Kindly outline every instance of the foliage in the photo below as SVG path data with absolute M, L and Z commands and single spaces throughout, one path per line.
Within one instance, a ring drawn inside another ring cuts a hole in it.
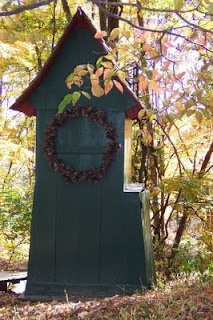
M 19 319 L 26 320 L 24 319 L 41 320 L 48 319 L 53 320 L 64 319 L 92 319 L 96 320 L 101 319 L 108 319 L 120 320 L 126 319 L 130 320 L 143 319 L 158 319 L 169 320 L 178 319 L 182 320 L 189 319 L 210 320 L 212 308 L 212 291 L 213 289 L 211 281 L 205 281 L 201 278 L 195 276 L 186 278 L 182 277 L 177 278 L 163 286 L 150 291 L 142 292 L 138 292 L 132 296 L 117 296 L 101 299 L 96 299 L 88 301 L 75 301 L 59 302 L 55 301 L 51 303 L 40 303 L 24 302 L 18 301 L 16 296 L 11 294 L 0 293 L 0 315 L 1 319 L 14 320 Z
M 24 186 L 22 189 L 14 190 L 16 189 L 5 189 L 2 193 L 0 215 L 0 227 L 2 231 L 1 240 L 1 245 L 3 248 L 3 254 L 1 258 L 8 258 L 10 264 L 11 258 L 16 259 L 17 255 L 21 261 L 25 256 L 25 260 L 27 253 L 20 249 L 20 246 L 23 250 L 23 244 L 29 244 L 29 234 L 31 221 L 32 203 L 32 198 L 33 190 L 24 190 Z
M 123 82 L 127 81 L 145 108 L 139 112 L 138 117 L 133 123 L 132 157 L 133 163 L 132 182 L 144 182 L 150 193 L 150 205 L 152 213 L 152 223 L 157 263 L 179 272 L 182 267 L 185 271 L 192 262 L 192 271 L 197 269 L 199 257 L 191 254 L 188 247 L 183 249 L 181 242 L 185 233 L 198 240 L 200 246 L 205 245 L 209 253 L 212 249 L 211 235 L 212 229 L 212 179 L 210 174 L 212 169 L 211 156 L 213 151 L 212 136 L 212 117 L 213 113 L 212 78 L 212 3 L 208 0 L 179 1 L 175 0 L 157 2 L 143 0 L 124 4 L 116 1 L 112 3 L 96 0 L 92 0 L 84 6 L 94 19 L 100 18 L 100 24 L 106 28 L 96 33 L 95 38 L 105 38 L 109 47 L 109 52 L 97 60 L 96 65 L 78 65 L 65 80 L 70 92 L 59 105 L 59 113 L 69 104 L 75 105 L 83 95 L 89 99 L 93 96 L 98 97 L 112 93 L 112 88 L 123 92 Z M 1 150 L 0 201 L 8 204 L 4 215 L 0 215 L 2 222 L 5 218 L 4 231 L 16 233 L 22 238 L 26 233 L 30 215 L 29 207 L 33 185 L 34 161 L 33 157 L 35 124 L 33 120 L 17 115 L 12 116 L 5 110 L 41 69 L 44 62 L 52 51 L 58 38 L 62 33 L 70 16 L 77 8 L 71 1 L 48 1 L 49 5 L 33 2 L 27 10 L 25 1 L 18 4 L 14 1 L 2 2 L 0 26 L 0 70 L 3 92 L 0 125 L 2 146 Z M 22 214 L 11 217 L 11 212 L 18 212 L 19 207 L 27 215 L 26 226 L 23 222 Z M 11 14 L 12 10 L 21 10 L 19 14 Z M 184 249 L 188 258 L 182 258 Z M 20 221 L 21 230 L 15 227 Z M 11 218 L 13 222 L 13 227 L 8 223 Z M 209 258 L 205 256 L 207 267 Z M 185 266 L 178 259 L 184 260 Z M 39 8 L 32 10 L 37 4 Z M 99 10 L 97 15 L 96 4 Z
M 71 102 L 76 103 L 75 97 L 79 100 L 82 93 L 89 98 L 93 96 L 98 97 L 112 93 L 112 88 L 116 87 L 122 94 L 123 90 L 122 82 L 127 81 L 138 97 L 144 108 L 139 113 L 133 124 L 133 163 L 132 182 L 143 182 L 150 191 L 150 205 L 152 212 L 152 223 L 156 256 L 157 261 L 166 260 L 168 276 L 174 269 L 173 261 L 177 255 L 180 244 L 189 224 L 193 225 L 196 220 L 199 227 L 202 223 L 203 233 L 210 234 L 211 230 L 208 220 L 212 221 L 210 216 L 213 198 L 212 179 L 210 174 L 212 167 L 210 159 L 213 152 L 212 133 L 212 117 L 213 113 L 212 96 L 212 33 L 211 29 L 212 23 L 211 8 L 207 2 L 198 3 L 195 1 L 191 3 L 180 1 L 170 2 L 162 8 L 154 8 L 152 3 L 142 2 L 136 4 L 123 5 L 122 19 L 117 15 L 112 16 L 130 25 L 121 24 L 119 28 L 99 31 L 94 35 L 96 39 L 105 38 L 109 46 L 109 52 L 98 59 L 95 65 L 78 65 L 65 81 L 67 86 L 71 91 L 60 104 L 59 113 Z M 113 12 L 107 7 L 106 13 L 102 1 L 92 1 L 109 17 Z M 205 237 L 205 243 L 208 247 L 212 247 L 210 237 Z M 132 17 L 139 23 L 132 23 L 129 19 L 130 9 Z M 84 93 L 90 81 L 90 90 Z M 201 228 L 196 227 L 198 235 Z M 206 13 L 204 21 L 202 14 Z M 174 229 L 170 231 L 173 223 Z M 150 23 L 150 11 L 152 14 Z M 115 1 L 113 5 L 117 6 Z
M 20 14 L 16 14 L 11 16 L 7 13 L 20 8 L 16 1 L 0 1 L 1 9 L 0 16 L 6 15 L 6 17 L 0 19 L 0 92 L 1 96 L 0 119 L 0 134 L 1 144 L 0 155 L 1 159 L 0 172 L 0 202 L 1 206 L 0 217 L 1 234 L 0 237 L 0 244 L 2 256 L 7 262 L 16 261 L 18 255 L 20 260 L 24 259 L 28 256 L 30 225 L 34 184 L 35 158 L 34 160 L 35 142 L 35 119 L 26 117 L 13 111 L 6 110 L 20 94 L 29 84 L 40 70 L 53 49 L 57 40 L 62 33 L 67 23 L 67 16 L 61 4 L 55 7 L 55 3 L 46 7 L 47 1 L 44 6 L 33 11 L 29 10 L 20 11 Z M 26 1 L 20 4 L 24 6 L 29 4 Z M 71 12 L 76 9 L 71 6 L 70 8 Z M 29 5 L 32 8 L 33 3 Z

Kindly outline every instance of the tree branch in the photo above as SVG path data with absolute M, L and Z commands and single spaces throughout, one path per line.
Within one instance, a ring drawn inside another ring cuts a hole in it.
M 45 0 L 37 3 L 36 3 L 24 6 L 17 6 L 17 8 L 9 11 L 1 11 L 0 13 L 0 17 L 9 16 L 13 15 L 26 11 L 35 9 L 49 4 L 55 0 Z
M 72 17 L 69 6 L 67 0 L 61 0 L 61 1 L 63 8 L 64 11 L 66 15 L 67 21 L 69 22 Z
M 195 29 L 197 29 L 201 31 L 206 32 L 213 34 L 213 31 L 207 29 L 197 25 L 193 23 L 192 23 L 186 19 L 178 12 L 176 12 L 176 15 L 182 20 L 189 25 Z
M 213 152 L 213 140 L 212 142 L 207 153 L 206 154 L 200 170 L 200 173 L 199 174 L 201 175 L 205 173 L 205 170 L 208 164 L 210 159 Z
M 102 2 L 95 0 L 88 0 L 91 2 L 97 4 L 98 8 L 108 16 L 113 18 L 127 23 L 134 28 L 135 28 L 142 31 L 149 31 L 155 33 L 172 35 L 172 36 L 180 38 L 186 41 L 202 48 L 209 52 L 213 53 L 213 50 L 208 49 L 208 48 L 201 44 L 195 42 L 191 40 L 187 37 L 181 34 L 176 33 L 172 31 L 174 29 L 171 27 L 167 29 L 159 30 L 161 29 L 153 29 L 148 27 L 144 27 L 137 25 L 130 20 L 127 19 L 110 12 L 106 9 L 100 4 Z M 208 31 L 208 32 L 213 33 L 212 31 Z
M 189 10 L 181 10 L 163 9 L 151 8 L 143 6 L 137 0 L 137 3 L 119 2 L 115 2 L 111 1 L 110 0 L 110 5 L 117 6 L 128 6 L 135 7 L 142 10 L 152 12 L 170 13 L 186 13 L 193 12 L 198 10 L 199 4 L 198 6 L 193 8 Z M 94 3 L 97 5 L 104 5 L 109 4 L 109 2 L 108 1 L 94 0 L 90 0 L 88 1 Z

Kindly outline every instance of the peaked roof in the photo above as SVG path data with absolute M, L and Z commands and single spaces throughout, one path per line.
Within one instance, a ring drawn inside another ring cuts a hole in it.
M 42 69 L 28 87 L 10 108 L 14 110 L 19 111 L 24 113 L 28 116 L 36 115 L 36 108 L 27 100 L 33 91 L 37 89 L 37 88 L 41 83 L 47 74 L 50 69 L 56 58 L 59 54 L 64 44 L 72 32 L 76 29 L 80 29 L 82 28 L 91 30 L 94 35 L 97 31 L 91 21 L 82 9 L 79 7 L 76 13 L 72 19 L 65 30 L 64 34 L 62 36 L 59 40 L 54 50 L 50 56 L 47 60 Z M 136 119 L 138 112 L 142 107 L 140 102 L 134 93 L 127 84 L 122 83 L 125 89 L 133 99 L 135 102 L 135 106 L 132 108 L 126 111 L 127 116 L 131 119 Z M 108 47 L 103 39 L 96 39 L 100 48 L 104 54 L 108 53 L 109 51 Z

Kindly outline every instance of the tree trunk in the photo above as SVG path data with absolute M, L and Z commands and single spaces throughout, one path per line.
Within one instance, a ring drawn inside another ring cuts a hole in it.
M 69 24 L 69 22 L 72 17 L 69 6 L 67 0 L 61 0 L 64 12 L 66 16 L 68 22 Z

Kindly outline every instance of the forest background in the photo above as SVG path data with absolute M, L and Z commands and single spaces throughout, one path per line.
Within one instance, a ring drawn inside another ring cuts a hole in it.
M 35 117 L 29 118 L 8 108 L 40 71 L 44 63 L 52 51 L 78 6 L 82 6 L 99 30 L 95 37 L 105 39 L 110 49 L 109 54 L 98 60 L 95 66 L 81 66 L 71 70 L 68 78 L 64 80 L 70 90 L 69 99 L 61 103 L 61 109 L 67 106 L 67 102 L 75 104 L 82 93 L 89 99 L 92 94 L 97 97 L 109 93 L 114 85 L 122 92 L 122 86 L 113 78 L 118 75 L 122 81 L 127 81 L 144 107 L 133 122 L 132 141 L 132 182 L 143 182 L 150 193 L 151 220 L 158 282 L 163 281 L 173 274 L 197 272 L 207 277 L 212 271 L 213 245 L 212 236 L 213 226 L 212 208 L 213 202 L 212 163 L 211 158 L 213 151 L 213 80 L 212 76 L 213 50 L 212 42 L 213 36 L 213 3 L 209 0 L 130 1 L 126 2 L 93 0 L 89 1 L 49 0 L 38 1 L 32 0 L 0 1 L 0 87 L 1 91 L 0 130 L 1 147 L 0 152 L 0 238 L 1 264 L 4 269 L 9 268 L 16 263 L 26 263 L 28 255 L 34 184 L 35 156 Z M 91 87 L 84 89 L 84 77 L 91 79 Z

